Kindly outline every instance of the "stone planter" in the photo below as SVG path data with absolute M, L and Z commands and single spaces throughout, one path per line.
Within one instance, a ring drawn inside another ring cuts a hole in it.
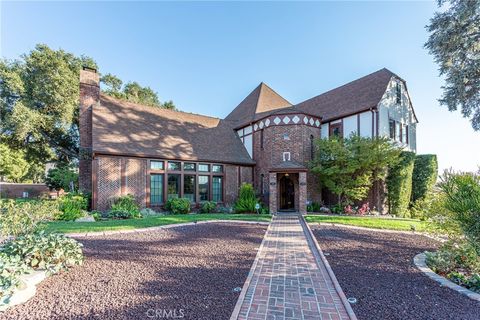
M 35 295 L 36 291 L 36 286 L 46 278 L 47 274 L 45 270 L 36 270 L 28 274 L 20 275 L 20 286 L 14 290 L 14 291 L 10 296 L 4 297 L 0 300 L 0 311 L 4 311 L 13 306 L 21 304 L 27 301 Z

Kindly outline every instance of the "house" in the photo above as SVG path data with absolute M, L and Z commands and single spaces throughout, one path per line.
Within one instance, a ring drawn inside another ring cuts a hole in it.
M 307 201 L 322 201 L 322 193 L 315 176 L 309 173 L 308 163 L 313 157 L 314 139 L 336 135 L 346 137 L 354 133 L 366 137 L 387 136 L 412 151 L 416 151 L 416 128 L 417 120 L 404 80 L 387 69 L 383 69 L 297 104 L 292 104 L 262 82 L 224 119 L 139 105 L 119 100 L 102 94 L 99 87 L 99 76 L 93 69 L 83 69 L 80 78 L 80 189 L 92 193 L 93 208 L 106 211 L 114 198 L 131 193 L 142 207 L 161 207 L 170 197 L 186 197 L 194 203 L 210 200 L 229 205 L 234 203 L 241 183 L 252 183 L 261 199 L 270 206 L 270 211 L 293 210 L 304 213 Z M 382 209 L 383 193 L 377 185 L 369 194 L 369 202 Z

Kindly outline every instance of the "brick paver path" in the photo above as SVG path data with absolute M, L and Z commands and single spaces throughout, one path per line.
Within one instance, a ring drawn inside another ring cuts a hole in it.
M 318 253 L 303 227 L 297 214 L 284 214 L 275 216 L 266 234 L 247 290 L 243 300 L 238 302 L 240 307 L 237 319 L 326 319 L 331 320 L 350 319 L 345 307 Z

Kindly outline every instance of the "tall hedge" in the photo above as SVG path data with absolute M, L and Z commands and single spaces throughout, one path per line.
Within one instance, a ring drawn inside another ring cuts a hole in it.
M 390 215 L 391 214 L 402 217 L 409 217 L 409 207 L 412 190 L 412 180 L 415 158 L 415 153 L 406 151 L 401 153 L 399 162 L 390 168 L 386 181 L 387 187 L 387 203 Z
M 412 191 L 411 200 L 412 206 L 418 199 L 424 199 L 427 195 L 432 189 L 437 179 L 438 173 L 438 167 L 437 156 L 432 154 L 427 154 L 423 155 L 417 155 L 415 159 L 412 181 Z

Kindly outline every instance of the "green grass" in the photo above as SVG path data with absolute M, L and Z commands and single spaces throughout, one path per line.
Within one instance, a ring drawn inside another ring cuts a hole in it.
M 341 224 L 346 225 L 350 225 L 362 227 L 378 229 L 386 229 L 393 230 L 410 231 L 412 226 L 414 226 L 416 231 L 423 232 L 430 231 L 431 229 L 429 222 L 412 219 L 381 218 L 377 217 L 368 217 L 346 216 L 335 216 L 313 215 L 308 215 L 306 218 L 307 222 L 313 223 L 317 222 Z
M 127 230 L 151 227 L 165 225 L 208 220 L 236 220 L 269 222 L 271 219 L 271 215 L 243 214 L 190 214 L 186 215 L 175 215 L 151 216 L 139 219 L 117 220 L 112 220 L 93 222 L 77 222 L 55 221 L 46 223 L 46 230 L 50 232 L 69 233 L 79 233 L 118 230 Z

